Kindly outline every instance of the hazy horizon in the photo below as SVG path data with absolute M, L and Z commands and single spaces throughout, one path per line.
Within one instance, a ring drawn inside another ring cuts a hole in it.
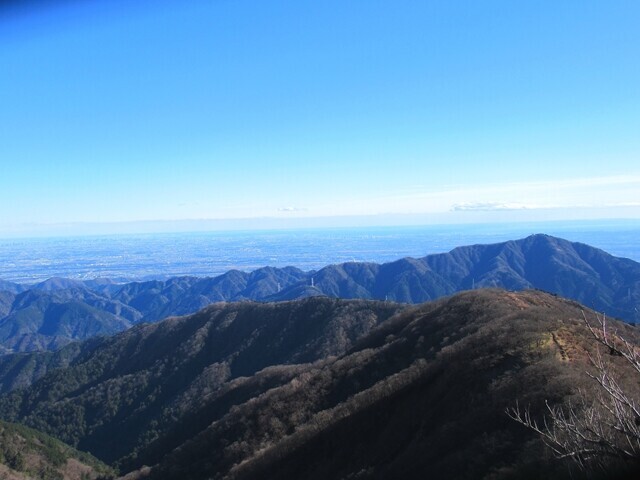
M 178 276 L 214 276 L 233 270 L 249 272 L 264 267 L 296 267 L 306 271 L 321 269 L 328 265 L 354 261 L 384 263 L 407 257 L 420 258 L 430 254 L 447 252 L 457 247 L 479 244 L 492 244 L 525 238 L 533 234 L 543 233 L 600 248 L 613 255 L 640 261 L 640 247 L 637 242 L 640 231 L 640 221 L 604 221 L 524 222 L 509 224 L 478 224 L 357 227 L 350 226 L 323 228 L 276 229 L 174 232 L 156 233 L 114 234 L 112 229 L 102 235 L 56 236 L 0 239 L 0 279 L 26 284 L 32 284 L 54 277 L 88 280 L 96 278 L 108 278 L 117 282 L 165 279 Z
M 521 217 L 511 221 L 483 221 L 477 217 L 468 216 L 456 222 L 447 221 L 445 216 L 405 215 L 381 215 L 284 219 L 273 217 L 229 219 L 198 219 L 116 222 L 106 222 L 102 223 L 82 222 L 65 224 L 23 225 L 13 230 L 0 231 L 0 240 L 39 238 L 69 238 L 89 236 L 151 235 L 205 233 L 221 233 L 275 231 L 290 232 L 312 230 L 371 229 L 379 228 L 384 229 L 397 228 L 401 229 L 422 228 L 450 229 L 454 230 L 493 229 L 498 232 L 513 230 L 521 230 L 526 227 L 537 228 L 534 233 L 544 233 L 578 229 L 585 226 L 592 228 L 600 225 L 606 229 L 614 227 L 640 229 L 640 219 L 632 218 L 592 218 L 588 216 L 569 219 L 551 215 L 543 219 L 526 219 Z

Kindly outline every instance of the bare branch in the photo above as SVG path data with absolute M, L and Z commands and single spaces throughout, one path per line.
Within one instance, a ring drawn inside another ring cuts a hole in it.
M 537 433 L 557 457 L 572 459 L 581 469 L 590 469 L 596 467 L 605 468 L 613 460 L 631 460 L 640 462 L 640 407 L 637 399 L 620 384 L 611 367 L 612 363 L 604 358 L 600 347 L 593 355 L 589 353 L 589 360 L 594 369 L 594 373 L 587 372 L 588 377 L 594 379 L 599 388 L 594 398 L 589 399 L 584 392 L 579 392 L 579 403 L 563 407 L 553 406 L 546 402 L 547 413 L 541 425 L 533 419 L 529 408 L 522 410 L 518 404 L 506 412 L 509 417 Z M 594 339 L 610 355 L 621 357 L 640 375 L 640 352 L 638 347 L 609 327 L 605 316 L 596 315 L 597 326 L 591 325 L 583 311 L 584 323 Z

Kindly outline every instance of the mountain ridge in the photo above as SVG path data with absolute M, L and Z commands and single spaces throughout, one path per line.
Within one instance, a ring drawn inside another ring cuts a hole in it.
M 66 355 L 66 367 L 58 367 L 64 362 L 52 360 L 52 354 L 47 352 L 30 354 L 32 363 L 42 363 L 43 375 L 30 386 L 24 383 L 31 393 L 21 401 L 15 414 L 19 418 L 34 405 L 46 402 L 39 411 L 47 416 L 69 415 L 71 403 L 47 403 L 48 398 L 60 398 L 68 395 L 81 402 L 93 403 L 92 398 L 109 393 L 120 411 L 113 411 L 108 402 L 90 415 L 63 420 L 67 433 L 63 438 L 85 450 L 99 449 L 111 461 L 134 450 L 136 442 L 147 442 L 130 433 L 141 425 L 163 430 L 163 410 L 168 408 L 176 415 L 185 413 L 185 406 L 198 401 L 202 384 L 210 389 L 243 377 L 249 377 L 269 366 L 311 362 L 343 353 L 361 336 L 404 307 L 392 303 L 320 298 L 310 298 L 277 304 L 247 303 L 218 303 L 188 317 L 173 317 L 157 323 L 139 325 L 116 336 L 93 340 L 92 344 Z M 109 379 L 115 376 L 126 380 L 117 389 Z M 103 424 L 117 419 L 117 428 L 113 431 Z M 42 430 L 42 424 L 35 420 L 31 426 Z M 0 359 L 0 373 L 8 372 Z M 55 362 L 50 369 L 45 362 Z M 71 345 L 59 352 L 75 347 Z
M 264 267 L 248 273 L 233 269 L 217 277 L 177 277 L 164 281 L 131 282 L 117 287 L 107 281 L 81 281 L 53 278 L 26 290 L 21 285 L 0 293 L 0 341 L 5 353 L 56 348 L 92 335 L 109 335 L 143 322 L 152 322 L 171 316 L 189 314 L 217 301 L 281 301 L 320 295 L 335 297 L 387 300 L 408 303 L 419 303 L 473 288 L 497 287 L 515 290 L 537 288 L 579 301 L 606 314 L 632 322 L 639 322 L 640 288 L 640 263 L 610 255 L 600 249 L 542 234 L 535 234 L 523 239 L 493 244 L 457 247 L 449 252 L 417 258 L 406 257 L 389 263 L 353 262 L 331 265 L 316 271 L 305 272 L 294 267 Z M 89 329 L 72 325 L 81 321 L 91 324 Z M 54 321 L 56 317 L 67 318 L 65 325 Z M 53 325 L 45 325 L 45 319 L 53 320 Z
M 496 289 L 477 289 L 419 305 L 397 304 L 382 301 L 309 298 L 280 303 L 218 303 L 189 316 L 140 325 L 113 337 L 93 339 L 68 359 L 67 366 L 50 370 L 31 385 L 0 396 L 0 416 L 9 421 L 18 421 L 51 434 L 116 466 L 130 478 L 169 479 L 406 478 L 424 478 L 425 471 L 437 478 L 567 478 L 566 467 L 545 454 L 543 441 L 505 416 L 504 410 L 519 401 L 541 414 L 546 401 L 566 406 L 580 389 L 590 393 L 596 385 L 585 373 L 597 344 L 584 326 L 583 314 L 592 319 L 595 313 L 576 302 L 539 291 L 512 292 Z M 636 345 L 640 338 L 635 328 L 611 319 L 611 326 Z M 631 373 L 619 357 L 607 356 L 621 372 Z M 51 360 L 53 353 L 20 354 Z

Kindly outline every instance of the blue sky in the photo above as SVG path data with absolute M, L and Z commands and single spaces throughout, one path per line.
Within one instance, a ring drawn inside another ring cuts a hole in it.
M 633 1 L 304 1 L 73 1 L 28 2 L 26 7 L 0 7 L 0 235 L 33 234 L 63 229 L 71 233 L 98 225 L 155 225 L 157 229 L 190 227 L 200 219 L 213 228 L 260 226 L 487 222 L 601 218 L 640 218 L 640 3 Z

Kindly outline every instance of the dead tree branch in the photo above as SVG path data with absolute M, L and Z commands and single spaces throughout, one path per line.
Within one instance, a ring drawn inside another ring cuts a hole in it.
M 633 392 L 629 392 L 620 382 L 614 371 L 612 362 L 603 356 L 603 352 L 611 356 L 622 357 L 640 377 L 640 350 L 615 330 L 609 329 L 605 315 L 596 315 L 597 325 L 593 327 L 583 312 L 584 322 L 592 336 L 601 347 L 593 354 L 589 354 L 590 362 L 594 368 L 594 373 L 587 372 L 588 376 L 597 382 L 599 392 L 591 399 L 583 392 L 579 392 L 579 402 L 565 407 L 553 406 L 546 402 L 547 411 L 540 425 L 532 416 L 529 408 L 522 410 L 518 404 L 513 408 L 508 409 L 507 413 L 512 419 L 536 432 L 558 458 L 570 458 L 583 469 L 591 469 L 595 467 L 605 468 L 611 461 L 626 460 L 640 461 L 640 408 Z

